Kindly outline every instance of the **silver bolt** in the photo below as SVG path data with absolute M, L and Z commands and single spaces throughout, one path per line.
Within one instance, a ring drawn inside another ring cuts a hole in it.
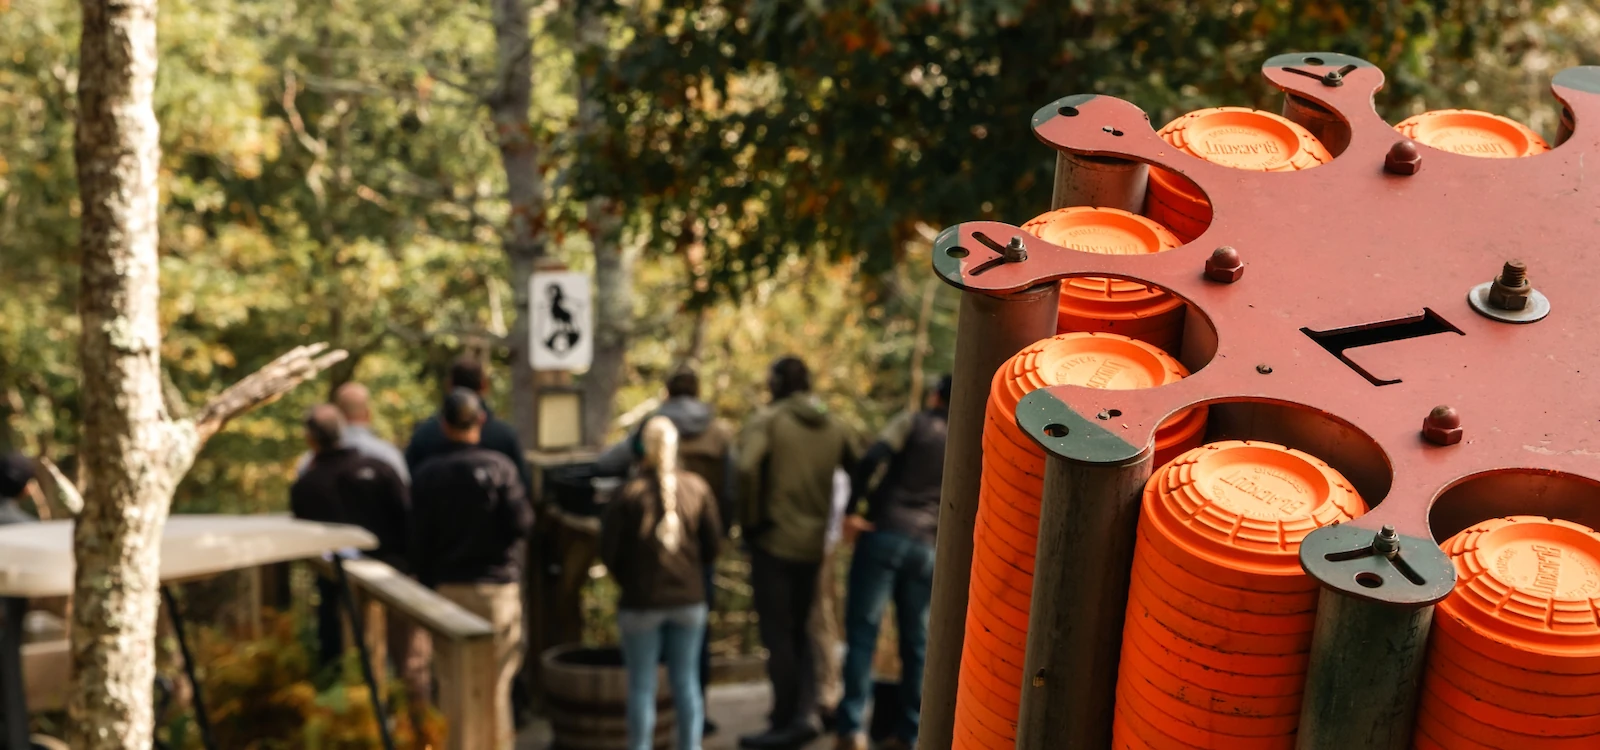
M 1018 235 L 1011 238 L 1004 250 L 1003 257 L 1005 262 L 1020 262 L 1028 260 L 1028 253 L 1022 236 Z

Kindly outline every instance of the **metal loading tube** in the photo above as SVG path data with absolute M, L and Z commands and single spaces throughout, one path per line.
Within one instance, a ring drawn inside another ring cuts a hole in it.
M 1058 152 L 1052 203 L 1052 209 L 1074 206 L 1089 206 L 1120 209 L 1133 213 L 1142 213 L 1147 188 L 1149 166 L 1143 163 L 1120 159 L 1080 155 Z
M 990 384 L 996 370 L 1021 349 L 1055 333 L 1060 284 L 1048 283 L 1011 296 L 990 296 L 980 292 L 964 291 L 958 318 L 952 400 L 950 405 L 927 649 L 923 683 L 922 719 L 918 743 L 919 750 L 948 750 L 952 746 L 956 698 L 964 638 L 973 549 L 973 537 L 982 468 L 982 435 Z
M 1410 608 L 1359 599 L 1325 588 L 1320 593 L 1296 750 L 1343 750 L 1357 747 L 1370 750 L 1403 750 L 1410 748 L 1427 640 L 1435 607 Z
M 1077 413 L 1046 389 L 1026 395 L 1016 408 L 1019 427 L 1045 447 L 1046 460 L 1016 743 L 1017 750 L 1100 749 L 1110 747 L 1122 634 L 1142 491 L 1154 468 L 1151 446 L 1135 446 Z
M 948 750 L 953 744 L 954 720 L 963 647 L 973 551 L 973 537 L 982 469 L 982 434 L 990 385 L 997 368 L 1023 348 L 1056 333 L 1060 283 L 1052 281 L 1009 296 L 964 290 L 957 327 L 956 350 L 940 514 L 918 745 L 919 750 Z M 1081 205 L 1108 206 L 1136 212 L 1142 210 L 1148 179 L 1148 165 L 1134 161 L 1077 155 L 1058 151 L 1051 209 Z M 953 285 L 962 286 L 957 280 L 947 277 Z

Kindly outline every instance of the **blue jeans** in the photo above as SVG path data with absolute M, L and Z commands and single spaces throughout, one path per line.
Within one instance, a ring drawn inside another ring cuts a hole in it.
M 678 750 L 700 750 L 704 723 L 704 709 L 699 680 L 699 659 L 707 618 L 707 605 L 699 604 L 662 610 L 619 610 L 617 616 L 628 683 L 627 718 L 629 750 L 653 750 L 656 719 L 657 672 L 664 655 L 677 714 Z
M 844 697 L 838 709 L 838 733 L 845 737 L 861 732 L 866 702 L 872 690 L 872 663 L 886 603 L 892 597 L 895 604 L 902 668 L 899 714 L 894 721 L 896 736 L 915 747 L 920 717 L 921 689 L 926 646 L 934 564 L 934 548 L 929 544 L 895 532 L 868 532 L 857 540 L 849 576 L 845 620 L 847 652 L 843 669 Z

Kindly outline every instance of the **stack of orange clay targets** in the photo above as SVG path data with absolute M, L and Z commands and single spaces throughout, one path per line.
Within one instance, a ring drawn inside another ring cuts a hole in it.
M 1539 135 L 1524 125 L 1508 118 L 1490 113 L 1471 110 L 1435 110 L 1411 117 L 1396 125 L 1396 130 L 1413 140 L 1436 149 L 1469 156 L 1488 158 L 1515 158 L 1535 155 L 1548 151 L 1549 147 Z
M 1224 441 L 1197 447 L 1158 469 L 1144 488 L 1118 678 L 1113 737 L 1117 749 L 1215 748 L 1221 750 L 1290 750 L 1294 748 L 1319 590 L 1316 582 L 1304 573 L 1298 561 L 1299 544 L 1313 529 L 1353 519 L 1366 511 L 1365 503 L 1337 471 L 1313 456 L 1268 442 Z
M 1136 282 L 1098 277 L 1075 277 L 1062 280 L 1057 332 L 1110 332 L 1143 341 L 1169 353 L 1179 352 L 1186 310 L 1183 300 L 1165 291 Z M 1160 224 L 1144 217 L 1114 208 L 1068 207 L 1042 214 L 1023 225 L 1023 230 L 1054 244 L 1086 252 L 1109 254 L 1154 254 L 1180 246 L 1178 238 Z
M 1041 387 L 1069 384 L 1114 390 L 1148 388 L 1174 382 L 1189 374 L 1174 358 L 1148 344 L 1111 333 L 1068 333 L 1037 342 L 1001 366 L 993 380 L 983 436 L 983 471 L 974 539 L 973 568 L 955 722 L 955 748 L 1014 748 L 1032 587 L 1045 459 L 1043 449 L 1032 442 L 1015 423 L 1015 410 L 1022 396 Z M 1204 433 L 1206 410 L 1200 407 L 1175 415 L 1157 428 L 1154 460 L 1163 461 L 1200 443 Z
M 1586 526 L 1531 515 L 1486 521 L 1457 534 L 1442 546 L 1455 565 L 1458 581 L 1453 594 L 1436 608 L 1414 740 L 1416 750 L 1496 749 L 1537 750 L 1600 748 L 1600 536 Z
M 1223 107 L 1193 111 L 1174 120 L 1158 131 L 1158 135 L 1181 151 L 1222 166 L 1245 170 L 1282 172 L 1308 169 L 1328 162 L 1332 157 L 1324 146 L 1305 128 L 1276 114 L 1239 107 Z M 1166 227 L 1184 243 L 1192 241 L 1210 225 L 1212 214 L 1210 203 L 1192 182 L 1165 170 L 1151 168 L 1144 215 Z

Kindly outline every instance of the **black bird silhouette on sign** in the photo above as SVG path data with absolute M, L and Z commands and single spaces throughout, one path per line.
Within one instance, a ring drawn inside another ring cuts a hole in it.
M 564 354 L 573 349 L 580 340 L 582 335 L 573 322 L 573 316 L 564 303 L 564 293 L 560 285 L 552 283 L 546 287 L 546 295 L 549 300 L 549 307 L 555 330 L 544 342 L 545 347 L 558 354 Z

